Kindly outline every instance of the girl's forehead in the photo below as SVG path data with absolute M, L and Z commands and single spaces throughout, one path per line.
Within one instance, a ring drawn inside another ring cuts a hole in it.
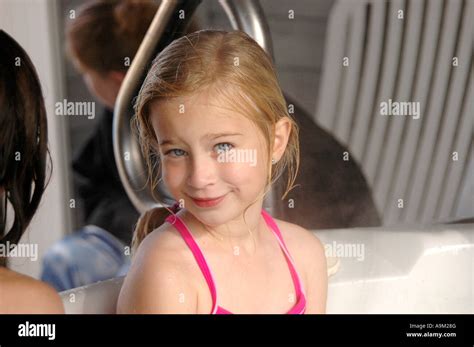
M 210 130 L 217 128 L 234 128 L 247 129 L 253 125 L 250 119 L 227 103 L 220 98 L 214 98 L 201 94 L 197 95 L 160 100 L 153 103 L 150 109 L 150 115 L 152 123 L 155 128 L 173 128 L 177 126 L 183 126 L 190 127 L 194 125 L 199 128 L 214 128 Z
M 212 112 L 213 111 L 221 112 L 224 110 L 235 111 L 229 101 L 221 95 L 207 91 L 202 91 L 194 94 L 164 99 L 158 101 L 157 104 L 170 111 L 179 110 L 180 114 L 184 114 L 188 111 L 207 109 Z

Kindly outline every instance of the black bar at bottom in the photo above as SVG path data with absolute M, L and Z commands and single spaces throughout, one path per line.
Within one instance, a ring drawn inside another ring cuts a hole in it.
M 172 343 L 177 344 L 214 344 L 238 343 L 247 344 L 289 344 L 308 343 L 312 345 L 327 344 L 367 344 L 418 345 L 474 346 L 474 315 L 312 315 L 294 316 L 272 315 L 238 315 L 220 316 L 198 315 L 0 315 L 0 347 L 16 344 L 28 345 L 37 344 L 128 344 L 132 345 Z

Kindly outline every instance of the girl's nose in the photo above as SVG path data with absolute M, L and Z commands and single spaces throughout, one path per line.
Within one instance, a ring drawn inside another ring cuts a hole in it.
M 217 169 L 215 160 L 208 154 L 204 154 L 196 155 L 192 157 L 188 175 L 187 180 L 187 184 L 191 187 L 195 189 L 202 189 L 209 185 L 216 183 Z

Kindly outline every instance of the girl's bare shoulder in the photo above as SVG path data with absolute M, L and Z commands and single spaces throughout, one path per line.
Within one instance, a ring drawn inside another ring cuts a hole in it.
M 298 271 L 304 274 L 306 279 L 309 272 L 321 271 L 326 268 L 326 259 L 324 246 L 315 233 L 312 232 L 298 225 L 280 220 L 274 219 L 282 235 L 284 241 L 288 249 L 296 264 Z
M 328 272 L 324 246 L 314 233 L 298 225 L 278 220 L 277 224 L 293 258 L 298 271 L 302 276 L 303 285 L 305 289 L 307 302 L 306 307 L 306 313 L 324 313 L 326 310 L 326 305 L 328 285 Z
M 192 255 L 183 238 L 172 224 L 168 223 L 164 223 L 148 235 L 141 243 L 137 251 L 137 255 L 143 254 L 143 256 L 157 260 L 164 258 L 170 262 L 177 261 L 181 262 L 188 260 L 192 260 Z
M 61 300 L 58 294 L 52 287 L 45 283 L 37 280 L 30 277 L 10 270 L 5 268 L 0 268 L 0 313 L 31 314 L 59 314 L 64 313 L 64 308 Z
M 296 224 L 291 223 L 277 219 L 274 219 L 291 254 L 296 253 L 304 255 L 321 255 L 321 251 L 324 255 L 324 247 L 319 239 L 316 234 Z
M 187 250 L 187 246 L 182 238 L 172 225 L 165 223 L 146 237 L 139 246 L 132 260 L 131 267 L 126 277 L 119 296 L 117 313 L 196 313 L 197 291 L 190 278 L 192 274 L 192 253 Z

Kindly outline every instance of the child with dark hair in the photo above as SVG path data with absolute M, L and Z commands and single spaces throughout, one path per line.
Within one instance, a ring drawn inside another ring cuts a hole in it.
M 2 30 L 0 30 L 0 200 L 0 244 L 5 249 L 17 244 L 28 226 L 39 205 L 46 186 L 49 157 L 47 145 L 47 120 L 41 86 L 35 69 L 27 54 L 19 44 Z M 7 259 L 0 256 L 0 313 L 63 313 L 64 309 L 59 297 L 52 287 L 32 278 L 12 271 L 5 267 Z M 7 227 L 7 209 L 10 205 L 15 215 L 11 227 Z

